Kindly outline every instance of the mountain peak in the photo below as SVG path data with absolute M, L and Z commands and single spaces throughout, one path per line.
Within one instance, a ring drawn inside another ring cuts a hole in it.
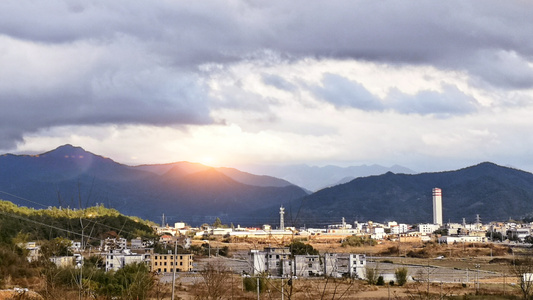
M 74 146 L 70 144 L 66 144 L 61 146 L 60 146 L 53 150 L 46 152 L 40 155 L 64 156 L 67 155 L 70 155 L 91 154 L 82 148 Z

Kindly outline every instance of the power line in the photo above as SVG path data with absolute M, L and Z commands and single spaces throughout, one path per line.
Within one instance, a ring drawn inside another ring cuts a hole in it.
M 121 228 L 114 227 L 110 225 L 104 224 L 92 219 L 82 218 L 80 218 L 84 221 L 87 221 L 91 223 L 105 227 L 109 229 L 117 230 L 119 232 L 123 232 L 130 235 L 133 235 L 133 232 L 131 232 L 123 230 L 123 228 L 128 220 L 129 220 L 133 222 L 135 221 L 131 220 L 126 216 L 123 216 L 127 219 L 126 220 Z M 25 201 L 44 207 L 48 208 L 49 206 L 33 201 L 23 197 L 19 196 L 0 190 L 0 193 L 2 193 L 21 200 Z M 30 221 L 31 222 L 41 224 L 46 226 L 55 227 L 52 225 L 50 225 L 38 222 L 30 219 L 26 219 L 26 220 Z M 66 229 L 56 228 L 54 229 L 62 230 L 68 232 L 73 232 Z M 16 217 L 20 219 L 25 219 L 25 217 L 20 216 L 16 216 Z M 8 213 L 0 211 L 1 213 L 6 214 Z M 81 234 L 76 233 L 80 236 Z M 15 216 L 14 214 L 13 217 L 15 217 Z
M 15 218 L 29 222 L 48 227 L 58 230 L 77 235 L 91 239 L 96 239 L 86 235 L 83 235 L 77 232 L 70 230 L 62 228 L 48 224 L 40 222 L 27 218 L 11 213 L 9 213 L 4 211 L 0 211 L 1 214 Z

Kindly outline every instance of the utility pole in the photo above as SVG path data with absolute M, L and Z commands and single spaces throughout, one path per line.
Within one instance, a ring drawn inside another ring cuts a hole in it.
M 430 290 L 430 276 L 429 265 L 429 261 L 428 259 L 427 274 L 427 299 L 429 300 Z
M 175 285 L 176 269 L 176 265 L 177 247 L 177 239 L 175 242 L 175 249 L 173 257 L 173 270 L 172 287 L 172 292 L 171 299 L 174 300 L 175 294 Z
M 476 281 L 477 285 L 476 290 L 476 294 L 479 293 L 479 271 L 480 265 L 478 264 L 475 265 L 476 271 Z
M 283 278 L 281 278 L 281 300 L 284 300 L 284 285 Z
M 256 280 L 257 284 L 257 300 L 260 300 L 260 281 L 258 276 L 257 278 L 257 282 Z

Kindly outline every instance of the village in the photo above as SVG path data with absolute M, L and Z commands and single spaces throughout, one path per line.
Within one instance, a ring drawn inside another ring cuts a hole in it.
M 494 289 L 504 293 L 516 294 L 530 270 L 513 270 L 515 260 L 530 254 L 532 238 L 533 223 L 515 221 L 482 223 L 479 215 L 470 223 L 442 223 L 442 200 L 439 189 L 433 189 L 434 218 L 432 223 L 408 224 L 391 221 L 382 223 L 370 221 L 362 222 L 347 222 L 345 218 L 322 228 L 297 228 L 285 225 L 283 205 L 279 210 L 279 224 L 265 224 L 259 227 L 224 226 L 218 217 L 214 223 L 193 227 L 183 222 L 175 222 L 172 226 L 163 219 L 162 223 L 153 227 L 155 239 L 141 238 L 108 237 L 97 242 L 84 240 L 62 240 L 58 243 L 69 248 L 60 255 L 51 255 L 44 257 L 59 268 L 73 267 L 81 272 L 87 259 L 97 258 L 97 265 L 106 272 L 117 272 L 131 265 L 142 264 L 166 290 L 179 286 L 183 298 L 203 290 L 197 285 L 208 284 L 207 273 L 222 274 L 232 279 L 231 289 L 238 288 L 233 281 L 241 282 L 241 292 L 252 292 L 261 284 L 260 279 L 268 278 L 271 285 L 280 280 L 282 285 L 301 286 L 312 283 L 320 285 L 335 280 L 360 297 L 363 292 L 369 297 L 382 297 L 385 290 L 379 286 L 387 288 L 387 293 L 394 293 L 400 298 L 414 293 L 413 286 L 419 290 L 415 293 L 435 294 L 445 289 L 444 294 L 477 294 L 484 290 L 492 293 Z M 27 258 L 29 262 L 42 260 L 44 255 L 39 242 L 28 242 L 23 246 L 28 252 Z M 420 284 L 428 284 L 423 289 Z M 252 279 L 252 284 L 245 283 Z

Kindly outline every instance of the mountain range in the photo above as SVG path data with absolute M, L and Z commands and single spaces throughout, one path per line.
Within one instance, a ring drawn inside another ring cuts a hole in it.
M 214 221 L 216 217 L 237 222 L 255 221 L 247 218 L 247 212 L 267 207 L 275 203 L 279 205 L 293 199 L 297 199 L 308 194 L 303 189 L 286 181 L 272 177 L 255 175 L 228 168 L 213 168 L 196 163 L 182 162 L 160 165 L 127 166 L 71 145 L 64 145 L 52 151 L 38 155 L 17 155 L 7 154 L 0 156 L 0 198 L 22 205 L 39 208 L 50 206 L 58 206 L 76 208 L 98 205 L 114 208 L 125 214 L 137 216 L 159 222 L 164 213 L 168 222 L 186 221 L 195 224 Z
M 443 212 L 445 221 L 461 222 L 463 217 L 470 223 L 479 214 L 483 220 L 504 220 L 523 217 L 533 212 L 533 174 L 519 170 L 500 166 L 487 162 L 453 171 L 415 174 L 397 174 L 390 172 L 383 174 L 356 178 L 344 183 L 322 189 L 312 194 L 286 180 L 264 175 L 259 176 L 232 168 L 214 168 L 197 163 L 183 162 L 154 165 L 128 166 L 70 145 L 64 145 L 54 150 L 38 155 L 0 155 L 0 198 L 21 205 L 39 208 L 53 206 L 76 208 L 98 205 L 114 208 L 125 214 L 132 215 L 159 222 L 164 213 L 169 223 L 183 221 L 193 225 L 213 222 L 218 216 L 224 224 L 231 222 L 245 226 L 279 223 L 279 206 L 286 207 L 286 225 L 322 227 L 332 223 L 340 223 L 343 216 L 348 222 L 369 220 L 380 221 L 394 220 L 405 223 L 432 223 L 432 188 L 437 187 L 443 189 Z
M 408 168 L 397 165 L 390 167 L 385 167 L 378 164 L 343 167 L 329 165 L 321 167 L 317 166 L 310 166 L 303 164 L 297 165 L 248 165 L 239 167 L 240 170 L 244 170 L 256 174 L 263 174 L 286 180 L 307 190 L 313 192 L 321 189 L 346 183 L 356 178 L 384 174 L 388 172 L 392 172 L 398 174 L 415 174 L 416 172 Z
M 523 218 L 533 213 L 533 174 L 516 169 L 504 167 L 488 162 L 453 171 L 416 174 L 395 174 L 391 172 L 381 175 L 358 178 L 344 184 L 322 190 L 287 204 L 288 217 L 296 224 L 330 224 L 332 219 L 340 222 L 342 217 L 352 221 L 396 221 L 408 223 L 433 223 L 432 189 L 437 187 L 442 189 L 443 221 L 448 222 L 462 222 L 463 217 L 467 223 L 473 223 L 478 214 L 483 221 L 498 221 Z

